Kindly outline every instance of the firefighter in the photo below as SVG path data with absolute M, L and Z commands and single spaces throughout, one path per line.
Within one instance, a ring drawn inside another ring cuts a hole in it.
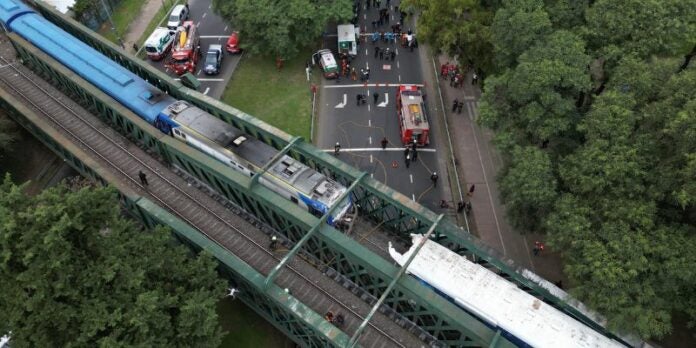
M 275 251 L 277 249 L 278 243 L 277 238 L 275 235 L 271 237 L 271 241 L 269 245 L 269 249 L 272 251 Z
M 384 137 L 381 141 L 381 145 L 383 150 L 385 150 L 388 144 L 388 141 L 386 137 Z
M 339 142 L 338 141 L 335 145 L 334 149 L 334 153 L 337 157 L 338 156 L 341 148 L 341 146 Z
M 434 188 L 435 187 L 437 186 L 437 182 L 439 178 L 439 177 L 436 172 L 433 172 L 430 178 L 433 183 Z

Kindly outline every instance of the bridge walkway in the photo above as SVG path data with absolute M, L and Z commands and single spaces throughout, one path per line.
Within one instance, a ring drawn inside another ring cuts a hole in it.
M 210 239 L 240 258 L 263 275 L 267 275 L 283 256 L 283 251 L 272 252 L 268 248 L 269 236 L 245 218 L 235 214 L 222 204 L 195 187 L 112 128 L 71 100 L 45 81 L 11 58 L 5 46 L 0 59 L 0 86 L 38 114 L 46 118 L 53 127 L 85 151 L 92 154 L 95 161 L 112 172 L 119 184 L 126 186 L 157 203 L 204 234 Z M 340 329 L 349 336 L 353 334 L 370 310 L 370 306 L 358 297 L 325 275 L 301 258 L 293 258 L 275 282 L 280 288 L 288 288 L 291 295 L 320 315 L 330 311 L 343 314 L 346 322 Z M 419 347 L 427 345 L 413 334 L 379 311 L 373 318 L 358 342 L 363 347 Z M 143 186 L 137 176 L 141 169 L 147 176 L 148 186 Z

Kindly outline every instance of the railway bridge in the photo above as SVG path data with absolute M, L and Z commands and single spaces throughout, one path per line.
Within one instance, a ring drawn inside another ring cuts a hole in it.
M 412 233 L 431 234 L 431 239 L 495 272 L 529 293 L 609 337 L 623 341 L 602 326 L 601 320 L 566 298 L 565 294 L 553 291 L 535 275 L 505 259 L 457 226 L 299 138 L 290 136 L 232 107 L 187 88 L 40 1 L 31 4 L 47 19 L 170 95 L 193 104 L 345 185 L 358 209 L 352 233 L 345 233 L 326 224 L 325 218 L 316 218 L 257 183 L 258 178 L 245 176 L 161 133 L 111 98 L 14 33 L 8 33 L 0 46 L 0 105 L 15 119 L 46 145 L 82 174 L 96 182 L 116 186 L 126 210 L 149 227 L 159 224 L 170 226 L 178 240 L 196 250 L 205 249 L 219 259 L 221 271 L 238 291 L 237 297 L 300 345 L 311 347 L 340 346 L 390 347 L 469 346 L 509 347 L 514 345 L 500 332 L 403 272 L 387 255 L 387 240 L 405 249 Z M 338 328 L 325 320 L 323 312 L 342 313 L 346 322 Z M 270 251 L 268 243 L 270 234 L 280 237 L 282 248 Z M 148 175 L 149 187 L 142 187 L 137 176 L 140 169 Z

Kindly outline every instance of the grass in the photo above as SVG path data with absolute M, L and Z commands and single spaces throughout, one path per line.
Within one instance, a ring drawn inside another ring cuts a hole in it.
M 122 0 L 118 6 L 114 8 L 111 14 L 111 18 L 117 33 L 123 38 L 128 28 L 128 26 L 137 15 L 145 3 L 143 0 Z M 111 28 L 111 23 L 107 20 L 102 26 L 99 31 L 100 34 L 109 40 L 117 44 L 118 44 L 117 36 Z
M 314 51 L 312 48 L 305 48 L 293 59 L 285 62 L 281 71 L 277 71 L 274 58 L 268 57 L 253 57 L 245 55 L 236 70 L 222 97 L 222 101 L 249 114 L 290 134 L 300 136 L 309 141 L 310 137 L 312 102 L 311 98 L 310 85 L 306 80 L 305 63 Z M 312 74 L 312 82 L 319 86 L 320 78 L 320 71 L 315 68 Z
M 233 301 L 227 297 L 218 304 L 218 312 L 220 316 L 220 321 L 223 328 L 228 334 L 224 338 L 220 348 L 255 348 L 259 347 L 270 348 L 276 348 L 293 347 L 294 343 L 253 311 L 238 300 Z

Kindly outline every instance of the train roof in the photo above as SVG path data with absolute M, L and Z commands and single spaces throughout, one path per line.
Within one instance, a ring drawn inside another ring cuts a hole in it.
M 10 29 L 77 74 L 131 110 L 150 123 L 153 123 L 160 111 L 173 102 L 173 98 L 163 93 L 139 77 L 50 22 L 36 13 L 23 11 L 26 6 L 14 0 L 0 0 L 0 19 L 5 20 L 10 18 Z
M 513 283 L 508 281 L 486 268 L 474 263 L 439 244 L 428 240 L 408 268 L 409 272 L 451 297 L 458 304 L 487 322 L 512 334 L 533 347 L 573 347 L 590 348 L 623 347 L 620 343 L 603 335 L 519 288 Z M 389 252 L 396 262 L 403 265 L 424 236 L 412 234 L 413 247 L 404 254 L 400 254 L 390 247 Z

